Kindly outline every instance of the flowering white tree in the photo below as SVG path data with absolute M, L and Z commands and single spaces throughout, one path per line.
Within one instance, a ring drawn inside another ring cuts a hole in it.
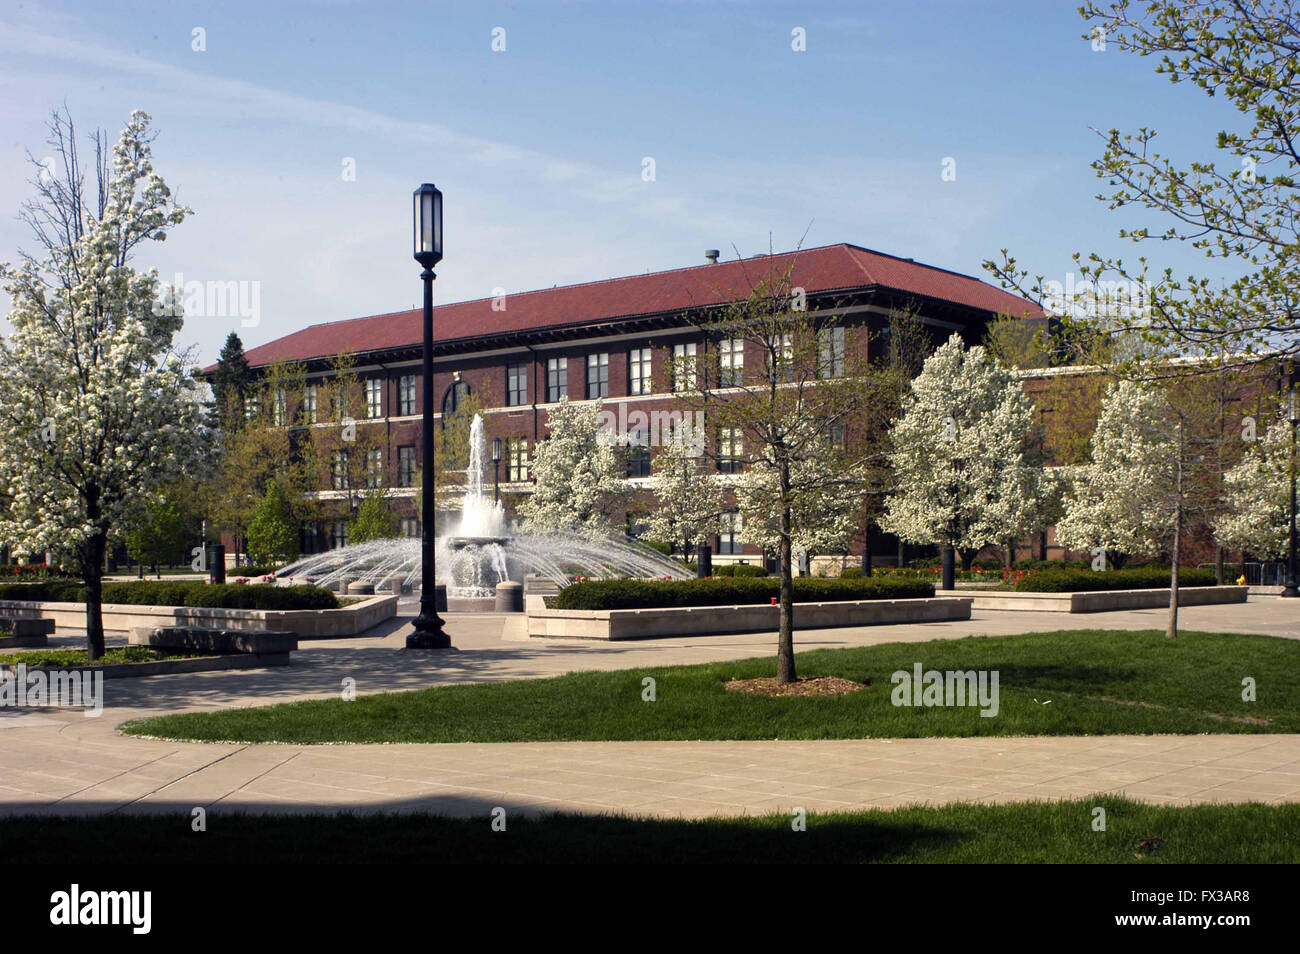
M 1261 440 L 1252 445 L 1244 459 L 1225 474 L 1225 510 L 1213 523 L 1216 538 L 1226 548 L 1239 549 L 1268 559 L 1278 559 L 1286 555 L 1289 539 L 1290 480 L 1295 465 L 1290 424 L 1282 420 L 1271 425 Z
M 595 535 L 607 534 L 615 530 L 613 515 L 630 496 L 631 486 L 626 478 L 626 464 L 615 441 L 603 431 L 599 403 L 572 404 L 565 398 L 549 412 L 548 427 L 551 435 L 537 446 L 532 469 L 536 483 L 534 492 L 522 501 L 517 510 L 522 528 L 529 532 L 574 531 Z
M 808 554 L 844 552 L 861 524 L 861 497 L 852 491 L 863 481 L 862 463 L 842 452 L 834 441 L 805 421 L 794 426 L 793 430 L 813 432 L 799 438 L 805 453 L 790 463 L 790 484 L 803 490 L 789 500 L 790 532 L 793 549 Z M 735 485 L 737 508 L 744 517 L 740 540 L 773 551 L 779 546 L 782 499 L 776 455 L 763 447 L 747 464 Z
M 981 547 L 1009 542 L 1049 525 L 1058 491 L 1055 478 L 1029 459 L 1034 427 L 1034 407 L 1018 378 L 980 345 L 967 349 L 956 333 L 927 359 L 890 431 L 890 458 L 898 486 L 888 497 L 879 526 L 911 543 L 952 545 L 961 555 L 966 569 Z
M 723 510 L 723 489 L 717 478 L 706 469 L 706 458 L 702 456 L 696 444 L 686 438 L 683 430 L 674 430 L 672 438 L 654 458 L 652 486 L 656 499 L 656 504 L 646 522 L 645 536 L 651 540 L 676 547 L 683 553 L 689 553 L 692 546 L 704 543 L 718 531 L 720 515 Z
M 40 258 L 26 254 L 18 267 L 2 266 L 0 273 L 13 304 L 9 316 L 14 331 L 0 345 L 0 485 L 12 501 L 0 520 L 0 539 L 21 552 L 55 551 L 76 561 L 86 582 L 87 644 L 92 659 L 105 651 L 101 606 L 104 557 L 110 542 L 125 534 L 163 487 L 200 463 L 206 446 L 205 410 L 195 372 L 173 349 L 173 339 L 183 323 L 173 295 L 160 307 L 156 272 L 137 272 L 129 263 L 143 241 L 159 241 L 190 212 L 174 203 L 169 189 L 152 168 L 149 116 L 136 110 L 112 150 L 102 133 L 94 137 L 96 160 L 90 185 L 78 157 L 72 120 L 55 114 L 50 141 L 62 169 L 43 168 L 35 183 L 39 196 L 22 211 L 41 247 Z
M 1108 387 L 1091 443 L 1091 462 L 1074 469 L 1064 503 L 1064 515 L 1055 528 L 1058 541 L 1069 548 L 1089 551 L 1106 550 L 1110 562 L 1119 565 L 1128 555 L 1153 555 L 1165 549 L 1174 534 L 1175 515 L 1169 492 L 1176 479 L 1179 445 L 1175 411 L 1163 391 L 1125 379 Z

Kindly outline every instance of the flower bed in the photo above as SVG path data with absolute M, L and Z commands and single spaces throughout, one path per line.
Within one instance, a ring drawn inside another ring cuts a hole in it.
M 563 588 L 551 601 L 552 608 L 567 610 L 602 610 L 700 606 L 748 605 L 770 603 L 779 596 L 780 580 L 773 578 L 716 578 L 712 579 L 677 581 L 605 580 L 578 582 Z M 794 581 L 794 600 L 800 603 L 925 598 L 934 597 L 934 584 L 921 580 L 895 580 L 868 578 L 852 580 L 801 578 Z

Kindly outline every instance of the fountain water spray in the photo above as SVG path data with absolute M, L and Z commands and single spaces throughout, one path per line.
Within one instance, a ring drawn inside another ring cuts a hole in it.
M 453 532 L 436 538 L 437 582 L 446 586 L 449 599 L 488 599 L 494 595 L 496 585 L 507 580 L 522 581 L 525 574 L 533 573 L 563 587 L 575 574 L 597 578 L 618 576 L 686 578 L 691 575 L 682 565 L 645 546 L 620 536 L 595 538 L 568 532 L 533 534 L 518 533 L 509 528 L 502 504 L 484 495 L 483 482 L 486 447 L 482 416 L 475 414 L 470 427 L 470 455 L 459 518 Z M 349 545 L 302 559 L 278 572 L 280 579 L 308 577 L 316 584 L 326 586 L 346 580 L 374 583 L 378 590 L 397 582 L 407 586 L 419 583 L 421 566 L 421 547 L 419 538 L 394 538 Z

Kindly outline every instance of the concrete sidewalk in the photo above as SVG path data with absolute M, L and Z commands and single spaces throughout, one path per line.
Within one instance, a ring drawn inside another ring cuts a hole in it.
M 618 645 L 510 639 L 508 617 L 450 616 L 447 625 L 459 652 L 427 655 L 400 650 L 410 619 L 400 619 L 371 638 L 307 643 L 290 667 L 108 681 L 103 717 L 91 720 L 72 710 L 0 710 L 0 814 L 188 811 L 197 805 L 218 811 L 428 811 L 479 816 L 498 806 L 525 812 L 561 810 L 692 816 L 776 811 L 849 809 L 959 800 L 998 801 L 1063 798 L 1109 792 L 1172 805 L 1201 801 L 1300 801 L 1300 735 L 1131 736 L 746 742 L 661 742 L 299 746 L 172 743 L 122 737 L 114 728 L 126 719 L 168 712 L 245 706 L 338 694 L 345 678 L 355 678 L 360 694 L 450 683 L 538 677 L 582 669 L 633 668 L 767 655 L 774 650 L 772 634 L 645 641 Z M 1165 611 L 1147 610 L 1084 617 L 1025 613 L 982 613 L 968 622 L 826 630 L 795 634 L 799 649 L 1072 628 L 1159 628 Z M 1232 607 L 1196 607 L 1184 612 L 1186 628 L 1295 636 L 1298 627 L 1289 601 L 1264 599 Z

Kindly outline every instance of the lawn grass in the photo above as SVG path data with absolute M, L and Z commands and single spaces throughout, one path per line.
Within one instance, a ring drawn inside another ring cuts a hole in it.
M 125 663 L 139 663 L 181 658 L 189 658 L 204 655 L 200 653 L 163 653 L 147 647 L 116 647 L 107 649 L 99 659 L 91 661 L 87 650 L 63 649 L 42 649 L 0 654 L 0 665 L 13 665 L 24 664 L 30 667 L 36 666 L 64 669 L 78 667 L 111 665 Z
M 592 740 L 805 739 L 892 737 L 1133 734 L 1260 733 L 1300 731 L 1300 642 L 1265 636 L 1186 632 L 1171 642 L 1159 631 L 1076 630 L 812 651 L 797 656 L 801 675 L 833 675 L 871 684 L 868 690 L 835 697 L 770 697 L 725 691 L 726 681 L 775 675 L 773 657 L 701 665 L 576 673 L 553 678 L 455 686 L 232 710 L 169 715 L 124 724 L 127 733 L 184 739 L 298 743 Z M 1000 711 L 996 717 L 982 717 L 977 707 L 895 707 L 891 701 L 891 674 L 920 662 L 926 670 L 997 670 L 1000 675 Z M 1242 679 L 1256 679 L 1258 702 L 1242 701 Z M 655 679 L 656 702 L 642 701 L 646 677 Z
M 959 804 L 847 813 L 809 813 L 805 831 L 793 831 L 791 815 L 684 820 L 562 814 L 534 817 L 506 813 L 506 832 L 492 831 L 488 817 L 457 819 L 421 814 L 353 815 L 209 815 L 205 832 L 191 831 L 191 815 L 71 817 L 32 816 L 7 818 L 0 828 L 0 857 L 25 864 L 61 863 L 74 856 L 79 864 L 130 863 L 367 863 L 1027 863 L 1294 863 L 1300 860 L 1300 804 L 1153 806 L 1111 796 L 1088 799 L 996 805 Z M 1093 831 L 1094 808 L 1106 809 L 1106 831 Z

